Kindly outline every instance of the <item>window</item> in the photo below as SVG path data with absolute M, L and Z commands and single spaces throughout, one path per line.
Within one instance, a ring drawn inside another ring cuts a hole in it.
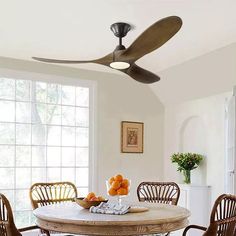
M 89 136 L 90 130 L 89 121 L 91 106 L 90 108 L 89 103 L 91 92 L 89 87 L 83 87 L 50 83 L 39 81 L 3 78 L 0 78 L 0 178 L 0 192 L 4 193 L 10 200 L 14 213 L 17 226 L 20 227 L 32 224 L 33 219 L 32 215 L 30 202 L 28 194 L 30 186 L 35 182 L 70 181 L 76 184 L 79 194 L 83 196 L 88 192 L 89 184 L 89 168 L 90 164 L 89 159 Z

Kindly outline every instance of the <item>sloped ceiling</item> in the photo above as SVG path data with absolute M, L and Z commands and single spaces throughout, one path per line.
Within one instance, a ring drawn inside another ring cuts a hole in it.
M 162 79 L 159 83 L 152 84 L 150 87 L 153 91 L 159 98 L 164 105 L 170 105 L 190 100 L 211 96 L 217 94 L 226 92 L 233 91 L 233 87 L 236 86 L 236 43 L 235 43 L 228 46 L 214 51 L 176 66 L 170 68 L 159 73 Z

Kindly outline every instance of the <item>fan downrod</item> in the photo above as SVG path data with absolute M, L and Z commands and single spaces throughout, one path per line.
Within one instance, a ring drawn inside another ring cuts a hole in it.
M 119 38 L 119 44 L 116 48 L 116 50 L 122 50 L 126 49 L 124 45 L 122 45 L 122 38 L 126 36 L 127 34 L 131 29 L 131 25 L 127 23 L 122 22 L 118 22 L 113 24 L 110 26 L 111 31 L 113 32 L 115 36 Z

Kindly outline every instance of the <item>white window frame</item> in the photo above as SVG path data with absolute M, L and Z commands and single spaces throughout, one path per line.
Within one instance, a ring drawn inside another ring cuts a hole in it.
M 97 157 L 96 153 L 97 148 L 96 141 L 96 134 L 97 120 L 96 116 L 97 112 L 97 85 L 96 81 L 80 79 L 80 78 L 60 76 L 56 75 L 39 73 L 25 71 L 5 69 L 0 68 L 0 77 L 4 78 L 24 80 L 39 81 L 49 83 L 55 83 L 63 85 L 88 87 L 90 91 L 89 96 L 89 115 L 90 113 L 89 120 L 89 167 L 88 165 L 89 171 L 89 191 L 97 191 L 97 162 Z

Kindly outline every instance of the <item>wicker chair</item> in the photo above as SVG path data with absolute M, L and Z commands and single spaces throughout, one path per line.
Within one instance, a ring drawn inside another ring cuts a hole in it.
M 14 222 L 13 213 L 9 202 L 7 198 L 2 194 L 0 194 L 0 236 L 22 236 L 21 232 L 30 231 L 28 230 L 38 229 L 38 227 L 36 226 L 31 226 L 19 229 L 17 229 Z
M 178 185 L 176 183 L 172 182 L 144 182 L 140 183 L 137 189 L 137 195 L 140 202 L 141 202 L 161 203 L 166 204 L 177 205 L 179 199 L 180 193 L 180 189 Z M 166 233 L 165 236 L 167 236 L 171 233 Z
M 56 182 L 52 183 L 36 183 L 30 187 L 30 197 L 32 208 L 35 209 L 39 207 L 57 203 L 74 201 L 74 197 L 75 199 L 78 195 L 76 186 L 73 183 L 69 182 Z M 44 233 L 49 236 L 51 235 L 55 236 L 55 232 L 50 232 L 42 229 L 42 233 Z M 65 234 L 65 236 L 69 236 L 69 234 Z M 61 236 L 64 234 L 60 234 Z
M 140 183 L 137 189 L 137 195 L 140 202 L 165 203 L 163 204 L 166 204 L 177 205 L 179 198 L 180 193 L 180 189 L 178 185 L 176 183 L 172 182 L 143 182 L 141 183 Z
M 182 236 L 186 236 L 188 231 L 191 229 L 196 229 L 200 230 L 205 231 L 204 236 L 235 236 L 236 234 L 236 195 L 222 194 L 224 195 L 219 196 L 215 202 L 215 203 L 212 210 L 210 220 L 210 224 L 208 228 L 196 225 L 189 225 L 184 231 Z

